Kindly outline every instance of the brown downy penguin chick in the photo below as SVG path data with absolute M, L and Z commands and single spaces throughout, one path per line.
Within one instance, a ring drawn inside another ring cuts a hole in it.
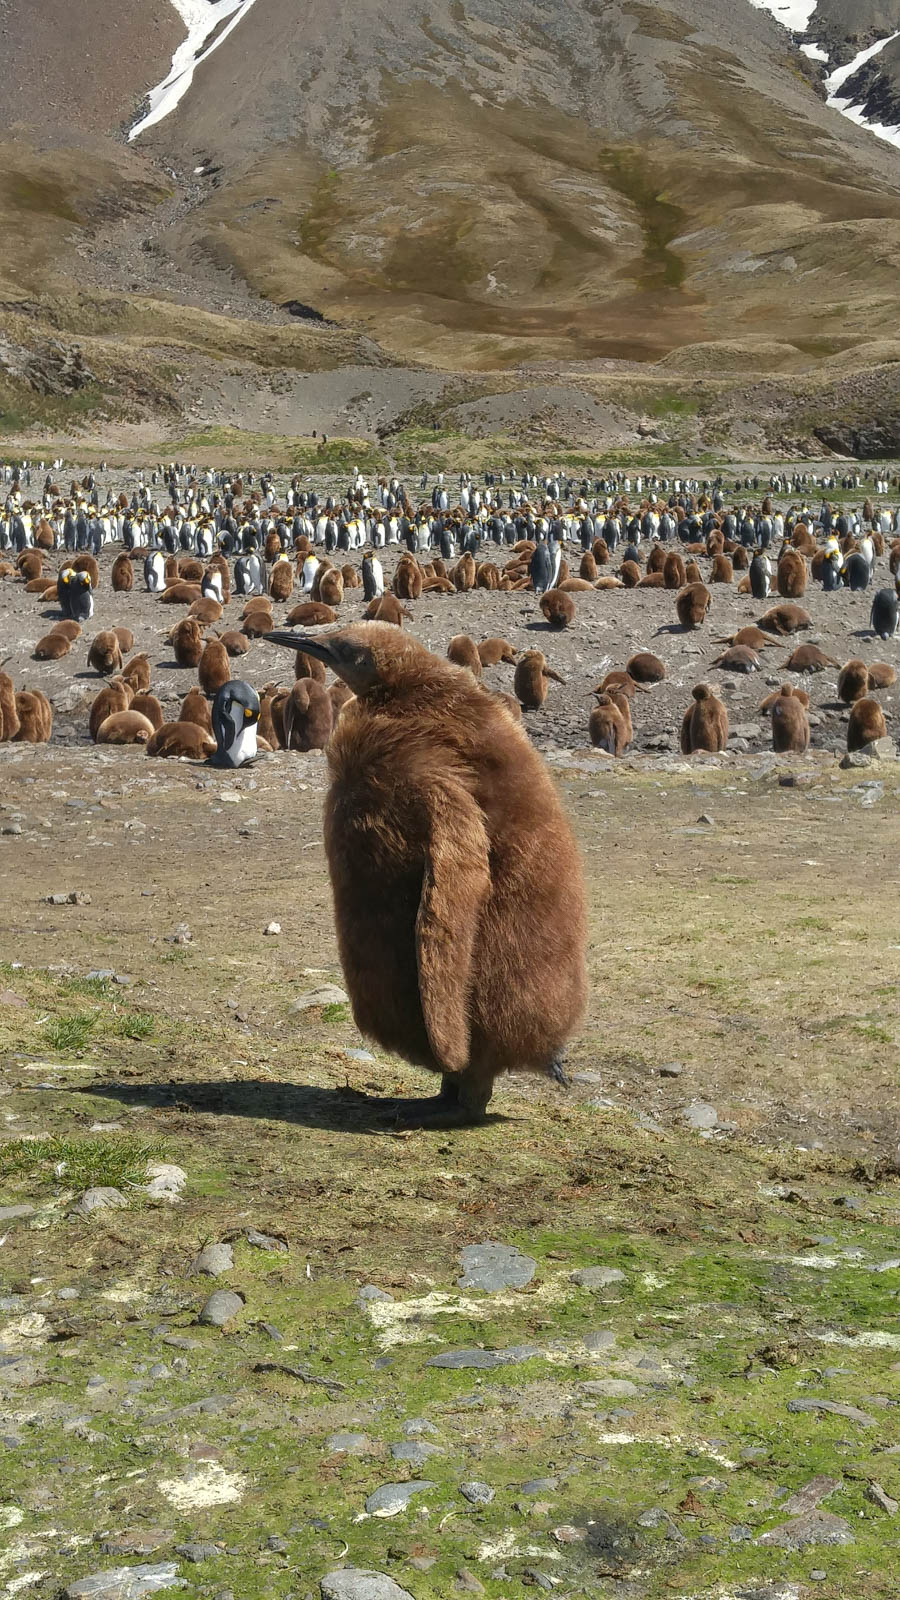
M 109 675 L 120 671 L 123 661 L 121 648 L 113 630 L 103 630 L 94 637 L 89 648 L 87 665 L 101 675 Z
M 542 706 L 547 696 L 549 678 L 561 684 L 566 681 L 549 667 L 542 652 L 531 650 L 523 653 L 516 665 L 514 677 L 513 691 L 521 706 L 527 710 L 536 710 Z
M 803 608 L 790 604 L 781 604 L 770 608 L 759 620 L 759 626 L 767 632 L 783 636 L 812 627 L 812 618 Z
M 227 605 L 231 598 L 231 573 L 228 562 L 222 553 L 216 553 L 210 558 L 207 569 L 209 574 L 219 573 L 221 581 L 221 599 L 223 605 Z
M 852 704 L 847 732 L 847 751 L 853 752 L 885 736 L 887 732 L 886 722 L 882 708 L 876 700 L 867 697 L 858 700 Z
M 393 625 L 402 629 L 404 617 L 409 619 L 412 615 L 401 603 L 397 596 L 390 592 L 386 592 L 380 597 L 376 597 L 370 602 L 365 613 L 366 620 L 375 620 Z
M 43 554 L 39 551 L 34 549 L 26 549 L 18 557 L 15 564 L 19 574 L 26 583 L 41 578 L 44 558 Z
M 57 633 L 61 634 L 72 642 L 80 636 L 83 630 L 81 624 L 73 619 L 64 619 L 54 623 L 51 632 Z
M 612 688 L 607 692 L 609 698 L 620 712 L 625 726 L 626 745 L 630 745 L 633 740 L 633 724 L 630 699 L 623 691 Z
M 649 652 L 639 652 L 631 657 L 626 666 L 626 671 L 636 683 L 656 683 L 664 680 L 667 674 L 665 665 L 659 657 Z
M 465 552 L 451 571 L 450 576 L 458 592 L 465 592 L 470 590 L 474 587 L 476 578 L 476 565 L 473 557 L 470 552 Z
M 311 678 L 323 684 L 326 679 L 326 672 L 321 660 L 310 655 L 303 651 L 298 651 L 295 658 L 295 679 Z
M 768 695 L 760 704 L 758 709 L 760 713 L 769 714 L 781 693 L 781 689 L 777 689 Z M 809 709 L 810 703 L 810 696 L 804 689 L 795 686 L 791 690 L 792 694 L 804 708 Z
M 730 647 L 710 664 L 715 668 L 744 673 L 761 670 L 761 663 L 758 655 L 751 647 L 744 645 Z
M 116 558 L 113 564 L 111 574 L 111 583 L 113 591 L 117 593 L 126 593 L 132 591 L 134 580 L 134 571 L 132 559 L 127 552 L 123 551 Z
M 248 599 L 242 611 L 240 620 L 244 622 L 259 611 L 272 615 L 272 603 L 268 596 L 255 596 Z
M 97 731 L 104 720 L 110 715 L 127 710 L 133 697 L 130 686 L 119 677 L 108 682 L 99 692 L 92 703 L 89 714 L 89 731 L 91 739 L 96 741 Z
M 858 658 L 853 658 L 844 665 L 838 677 L 837 692 L 840 699 L 847 704 L 851 704 L 867 695 L 870 681 L 869 669 L 864 661 Z
M 816 673 L 824 670 L 828 667 L 840 668 L 840 663 L 828 656 L 815 644 L 805 643 L 796 648 L 786 662 L 782 664 L 782 669 L 797 672 Z
M 185 583 L 177 579 L 165 588 L 160 596 L 161 602 L 167 604 L 191 606 L 203 598 L 200 585 Z
M 257 728 L 258 740 L 263 738 L 272 750 L 283 748 L 282 727 L 276 728 L 273 716 L 273 706 L 276 696 L 276 687 L 272 685 L 267 685 L 260 694 L 260 716 Z
M 109 715 L 101 724 L 97 731 L 96 740 L 97 744 L 123 745 L 146 744 L 155 731 L 153 723 L 145 716 L 132 708 Z
M 546 592 L 554 594 L 561 593 L 566 594 L 587 592 L 594 589 L 595 584 L 579 577 L 569 577 L 559 580 L 554 590 Z
M 739 629 L 732 635 L 717 640 L 716 643 L 733 646 L 746 645 L 758 652 L 767 647 L 774 647 L 774 640 L 754 625 L 748 625 Z
M 698 563 L 694 560 L 690 560 L 685 565 L 685 580 L 688 585 L 698 584 L 702 582 L 702 577 Z
M 44 577 L 40 577 L 29 581 L 25 586 L 25 593 L 36 594 L 49 603 L 58 598 L 57 581 Z
M 507 641 L 498 637 L 492 637 L 480 643 L 477 647 L 479 658 L 483 667 L 496 665 L 502 662 L 514 664 L 517 658 L 518 651 Z
M 123 667 L 121 675 L 124 681 L 130 684 L 134 693 L 145 693 L 150 689 L 151 675 L 151 665 L 148 657 L 144 652 L 132 657 L 130 661 Z
M 868 671 L 868 688 L 878 690 L 890 687 L 897 681 L 897 673 L 892 665 L 882 662 L 874 662 L 869 664 Z
M 139 692 L 134 695 L 129 709 L 139 713 L 151 722 L 154 731 L 162 726 L 165 719 L 161 703 L 154 694 L 146 692 Z
M 613 756 L 620 756 L 627 747 L 626 726 L 621 710 L 608 694 L 600 693 L 589 717 L 589 735 L 592 746 L 602 749 Z
M 686 629 L 696 628 L 703 623 L 711 603 L 711 594 L 703 583 L 693 583 L 679 593 L 676 600 L 676 611 L 679 622 Z
M 697 751 L 719 753 L 725 749 L 728 736 L 728 715 L 726 705 L 718 699 L 709 685 L 701 684 L 692 690 L 693 702 L 684 715 L 681 730 L 681 749 L 683 754 L 691 754 Z
M 231 678 L 231 670 L 227 652 L 222 644 L 217 640 L 208 640 L 205 646 L 198 665 L 198 677 L 201 688 L 208 697 L 214 696 L 218 689 Z
M 287 625 L 292 626 L 297 625 L 307 627 L 335 623 L 338 619 L 338 613 L 334 608 L 319 602 L 312 602 L 306 601 L 295 606 L 288 614 L 285 620 Z
M 599 575 L 599 571 L 596 559 L 591 551 L 586 551 L 582 554 L 579 570 L 579 576 L 593 584 Z
M 597 693 L 611 692 L 624 694 L 629 700 L 633 698 L 638 688 L 637 682 L 626 669 L 614 669 L 607 673 L 599 686 L 592 692 Z
M 146 744 L 146 755 L 166 758 L 185 757 L 196 760 L 206 760 L 217 748 L 215 738 L 197 723 L 180 721 L 166 724 L 152 733 Z
M 624 587 L 634 588 L 638 586 L 642 576 L 640 567 L 633 560 L 625 560 L 619 570 L 619 577 Z
M 249 640 L 243 632 L 232 630 L 228 630 L 219 635 L 220 641 L 228 653 L 229 657 L 234 658 L 246 654 L 249 649 Z
M 219 601 L 210 596 L 203 596 L 198 600 L 193 602 L 188 613 L 188 618 L 195 619 L 204 625 L 209 626 L 221 620 L 223 613 L 223 607 Z
M 211 735 L 212 731 L 211 713 L 208 701 L 202 690 L 195 685 L 185 696 L 179 713 L 178 722 L 194 722 Z
M 771 709 L 771 719 L 773 747 L 776 752 L 803 754 L 808 750 L 810 739 L 810 726 L 806 708 L 793 693 L 790 685 L 784 685 L 776 696 Z
M 362 578 L 357 568 L 350 564 L 346 564 L 340 569 L 345 591 L 349 588 L 362 587 Z
M 663 572 L 658 571 L 646 573 L 640 580 L 637 587 L 644 588 L 665 588 Z
M 687 580 L 685 563 L 680 553 L 676 551 L 670 551 L 664 555 L 663 571 L 664 587 L 669 590 L 679 590 L 685 586 Z
M 317 653 L 354 691 L 327 746 L 331 785 L 325 808 L 325 845 L 333 889 L 339 947 L 356 1025 L 382 1047 L 443 1076 L 442 1101 L 470 1121 L 483 1117 L 496 1077 L 507 1070 L 559 1071 L 560 1054 L 584 1010 L 586 921 L 581 867 L 571 829 L 550 776 L 527 736 L 493 695 L 409 635 L 384 626 L 363 624 L 317 639 L 282 635 L 282 642 Z
M 348 685 L 340 679 L 336 679 L 328 688 L 328 693 L 332 704 L 333 722 L 335 724 L 344 705 L 353 698 L 353 694 Z
M 397 599 L 418 599 L 421 595 L 425 580 L 422 572 L 418 564 L 410 553 L 400 556 L 390 588 Z M 473 564 L 473 583 L 474 581 L 474 562 Z
M 646 567 L 647 573 L 658 572 L 663 573 L 667 556 L 667 552 L 663 545 L 659 544 L 654 544 L 647 561 Z
M 731 559 L 723 553 L 719 553 L 714 556 L 710 571 L 710 582 L 731 584 L 733 581 L 734 571 Z
M 275 560 L 271 569 L 269 583 L 269 592 L 273 600 L 283 602 L 291 595 L 294 587 L 294 569 L 292 560 L 286 555 L 281 555 Z
M 177 570 L 179 578 L 184 581 L 194 583 L 201 583 L 205 572 L 204 564 L 198 559 L 191 557 L 185 557 L 178 560 Z
M 203 631 L 195 618 L 187 617 L 180 621 L 170 633 L 169 638 L 178 666 L 194 668 L 198 665 L 204 649 Z
M 341 605 L 344 594 L 344 581 L 341 571 L 336 568 L 330 568 L 321 574 L 318 591 L 319 597 L 319 603 L 327 605 L 331 608 L 336 608 Z
M 513 720 L 520 724 L 523 722 L 522 708 L 514 695 L 503 691 L 486 691 L 492 694 L 494 700 L 512 716 Z
M 471 637 L 465 634 L 461 634 L 453 637 L 448 645 L 447 654 L 448 659 L 458 666 L 468 669 L 478 681 L 482 678 L 482 661 L 477 647 Z
M 596 590 L 603 591 L 620 588 L 626 586 L 620 578 L 610 575 L 600 576 L 594 586 Z
M 117 626 L 112 630 L 115 634 L 123 655 L 129 654 L 134 647 L 135 640 L 133 632 L 129 628 L 122 626 Z
M 776 571 L 776 586 L 778 594 L 787 599 L 796 599 L 802 597 L 805 592 L 808 574 L 805 557 L 796 550 L 786 549 L 779 558 Z
M 72 641 L 62 634 L 53 630 L 38 641 L 32 654 L 34 659 L 55 661 L 60 659 L 69 653 Z
M 575 605 L 568 593 L 555 589 L 549 589 L 542 595 L 539 603 L 540 609 L 547 623 L 554 629 L 560 629 L 569 627 L 575 616 Z
M 96 591 L 100 584 L 100 570 L 99 565 L 95 557 L 88 553 L 82 553 L 77 556 L 71 564 L 74 571 L 86 571 L 90 576 L 92 590 Z
M 0 742 L 7 742 L 15 739 L 19 728 L 19 719 L 16 703 L 14 686 L 13 681 L 7 673 L 0 671 Z
M 285 702 L 282 713 L 286 748 L 302 752 L 324 748 L 330 738 L 334 719 L 332 701 L 323 683 L 311 676 L 296 680 Z
M 53 714 L 51 705 L 46 695 L 40 690 L 18 692 L 15 697 L 19 725 L 13 741 L 37 744 L 49 742 L 52 732 Z
M 245 612 L 241 622 L 241 630 L 248 639 L 262 638 L 272 628 L 274 620 L 271 611 L 261 608 L 256 609 Z

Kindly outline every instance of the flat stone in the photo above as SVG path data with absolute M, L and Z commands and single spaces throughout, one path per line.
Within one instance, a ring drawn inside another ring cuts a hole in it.
M 293 1000 L 291 1010 L 299 1011 L 336 1004 L 349 1004 L 349 997 L 342 989 L 334 985 L 324 985 L 319 988 L 303 992 Z
M 393 1302 L 394 1297 L 388 1292 L 374 1285 L 369 1284 L 362 1287 L 356 1297 L 357 1303 L 364 1305 L 369 1302 Z
M 372 1441 L 366 1434 L 351 1432 L 335 1432 L 327 1437 L 325 1444 L 329 1452 L 333 1454 L 345 1454 L 357 1456 L 364 1456 L 372 1453 L 374 1448 Z
M 407 1440 L 391 1445 L 390 1453 L 393 1460 L 403 1462 L 415 1468 L 425 1467 L 429 1458 L 435 1455 L 444 1454 L 440 1448 L 425 1441 L 417 1440 Z
M 823 1475 L 818 1475 L 782 1503 L 779 1509 L 785 1516 L 796 1517 L 803 1516 L 817 1508 L 822 1501 L 833 1493 L 840 1485 L 840 1480 Z
M 176 1553 L 192 1564 L 199 1564 L 207 1560 L 220 1558 L 225 1552 L 224 1544 L 207 1541 L 195 1541 L 175 1546 Z
M 129 1202 L 123 1193 L 117 1188 L 106 1186 L 87 1189 L 73 1208 L 73 1215 L 88 1216 L 102 1209 L 126 1208 Z
M 879 1482 L 873 1482 L 868 1485 L 866 1492 L 866 1498 L 889 1516 L 894 1517 L 900 1508 L 898 1501 L 889 1496 Z
M 682 1114 L 686 1124 L 693 1129 L 704 1131 L 713 1129 L 718 1125 L 719 1119 L 716 1108 L 706 1102 L 695 1100 L 685 1107 Z
M 154 1565 L 141 1565 L 117 1568 L 92 1574 L 69 1585 L 63 1592 L 63 1600 L 138 1600 L 167 1588 L 186 1586 L 185 1580 L 179 1577 L 176 1562 L 167 1562 Z
M 527 1481 L 521 1485 L 520 1493 L 531 1497 L 554 1492 L 558 1487 L 558 1479 L 554 1477 L 542 1477 Z
M 890 735 L 885 735 L 861 747 L 863 753 L 875 759 L 894 759 L 896 754 L 894 743 Z
M 410 1592 L 397 1584 L 388 1576 L 368 1569 L 344 1568 L 326 1575 L 320 1582 L 321 1600 L 415 1600 Z
M 119 1534 L 111 1536 L 103 1540 L 100 1547 L 103 1554 L 113 1556 L 136 1555 L 149 1555 L 171 1543 L 175 1533 L 170 1529 L 149 1528 L 147 1529 L 125 1530 Z
M 477 1347 L 453 1351 L 444 1352 L 428 1360 L 426 1366 L 455 1370 L 470 1368 L 488 1370 L 529 1360 L 539 1356 L 541 1352 L 535 1347 L 524 1345 L 509 1347 L 504 1350 L 484 1350 Z
M 787 1410 L 792 1413 L 817 1412 L 839 1416 L 866 1426 L 876 1426 L 876 1419 L 867 1413 L 854 1406 L 825 1399 L 815 1399 L 801 1398 L 788 1401 Z
M 274 1252 L 287 1253 L 289 1248 L 286 1241 L 276 1236 L 267 1235 L 256 1230 L 249 1230 L 245 1237 L 248 1244 L 254 1247 Z
M 573 1283 L 578 1287 L 590 1290 L 601 1290 L 625 1282 L 625 1273 L 619 1269 L 597 1266 L 580 1269 L 570 1274 L 569 1281 Z
M 841 769 L 847 770 L 857 768 L 864 768 L 871 765 L 871 757 L 862 750 L 858 750 L 851 752 L 846 752 L 840 762 Z
M 234 1265 L 233 1250 L 231 1245 L 227 1243 L 213 1243 L 204 1247 L 194 1261 L 191 1270 L 193 1274 L 201 1274 L 216 1277 L 232 1270 Z
M 365 1503 L 365 1510 L 370 1516 L 391 1517 L 399 1514 L 408 1508 L 410 1502 L 416 1495 L 436 1486 L 431 1480 L 411 1480 L 407 1482 L 383 1485 L 369 1496 Z
M 637 1397 L 640 1392 L 637 1385 L 627 1379 L 612 1379 L 590 1380 L 579 1385 L 580 1392 L 591 1396 L 612 1399 L 623 1399 Z
M 199 1314 L 199 1321 L 206 1325 L 220 1327 L 225 1325 L 242 1310 L 244 1303 L 243 1298 L 232 1290 L 220 1289 L 208 1297 Z
M 815 1510 L 779 1526 L 760 1536 L 756 1542 L 762 1546 L 775 1546 L 793 1552 L 801 1552 L 807 1548 L 825 1545 L 846 1545 L 855 1541 L 846 1519 L 820 1510 Z
M 6 1223 L 17 1220 L 23 1220 L 35 1215 L 37 1210 L 35 1206 L 27 1204 L 17 1204 L 13 1205 L 0 1206 L 0 1224 Z
M 483 1585 L 477 1577 L 465 1566 L 457 1570 L 454 1587 L 456 1591 L 461 1593 L 484 1594 L 485 1590 Z
M 147 1168 L 147 1182 L 142 1188 L 142 1192 L 149 1198 L 160 1200 L 172 1204 L 177 1203 L 183 1190 L 187 1184 L 187 1175 L 183 1169 L 173 1163 L 150 1163 Z
M 459 1288 L 480 1290 L 490 1293 L 496 1293 L 508 1288 L 521 1288 L 530 1283 L 537 1269 L 536 1261 L 518 1250 L 495 1241 L 487 1241 L 463 1249 L 460 1257 L 463 1271 L 457 1282 Z
M 592 1353 L 601 1353 L 612 1349 L 616 1343 L 616 1334 L 610 1330 L 595 1330 L 582 1335 L 582 1342 L 585 1348 Z
M 460 1484 L 460 1494 L 472 1505 L 488 1505 L 495 1499 L 495 1490 L 485 1483 L 477 1480 L 471 1480 Z
M 663 1078 L 677 1078 L 681 1076 L 684 1070 L 682 1062 L 673 1061 L 661 1064 L 658 1070 L 659 1076 Z

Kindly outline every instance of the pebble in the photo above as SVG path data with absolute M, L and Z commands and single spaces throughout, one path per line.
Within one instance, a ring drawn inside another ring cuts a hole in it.
M 116 1568 L 92 1574 L 69 1585 L 63 1591 L 62 1600 L 140 1600 L 163 1589 L 175 1587 L 186 1587 L 185 1581 L 178 1576 L 178 1567 L 174 1561 L 152 1565 L 143 1565 Z
M 684 1070 L 683 1063 L 676 1061 L 663 1063 L 659 1068 L 658 1073 L 661 1078 L 677 1078 L 681 1076 Z
M 488 1293 L 496 1293 L 508 1288 L 521 1288 L 530 1283 L 537 1269 L 537 1261 L 513 1248 L 493 1240 L 463 1248 L 460 1259 L 463 1270 L 456 1283 L 459 1288 L 481 1290 Z
M 860 1409 L 854 1406 L 824 1399 L 813 1399 L 801 1398 L 788 1401 L 787 1410 L 792 1413 L 819 1412 L 840 1416 L 867 1426 L 876 1426 L 876 1419 Z
M 370 1516 L 391 1517 L 405 1511 L 414 1496 L 437 1486 L 430 1480 L 411 1480 L 403 1483 L 385 1484 L 368 1496 L 364 1506 L 366 1511 Z
M 113 1208 L 124 1208 L 128 1207 L 128 1201 L 119 1189 L 113 1187 L 101 1186 L 86 1190 L 73 1209 L 73 1215 L 88 1216 L 99 1210 Z
M 495 1490 L 485 1483 L 477 1480 L 471 1480 L 460 1484 L 460 1493 L 472 1505 L 488 1505 L 495 1499 Z
M 254 1247 L 275 1252 L 287 1253 L 289 1247 L 285 1240 L 250 1229 L 245 1236 L 248 1244 Z
M 192 1564 L 198 1564 L 204 1561 L 220 1557 L 224 1552 L 225 1548 L 223 1544 L 206 1541 L 196 1541 L 175 1546 L 176 1553 Z
M 637 1385 L 628 1380 L 620 1379 L 587 1380 L 578 1387 L 584 1395 L 612 1399 L 636 1398 L 640 1392 Z
M 243 1309 L 244 1301 L 240 1294 L 230 1290 L 222 1289 L 216 1291 L 208 1297 L 199 1314 L 199 1320 L 202 1324 L 217 1327 L 224 1326 Z
M 393 1444 L 390 1448 L 390 1452 L 392 1459 L 403 1462 L 415 1468 L 425 1467 L 430 1457 L 443 1454 L 441 1448 L 424 1441 L 410 1440 Z
M 322 1600 L 415 1600 L 409 1591 L 402 1588 L 387 1575 L 366 1569 L 344 1568 L 326 1575 L 321 1579 L 320 1586 Z
M 443 1352 L 427 1361 L 426 1365 L 430 1367 L 457 1370 L 469 1368 L 488 1370 L 529 1360 L 541 1355 L 541 1351 L 535 1347 L 525 1345 L 509 1347 L 505 1350 L 491 1351 L 476 1347 L 454 1351 Z
M 577 1270 L 570 1274 L 570 1281 L 578 1287 L 590 1290 L 601 1290 L 625 1282 L 625 1273 L 619 1269 L 597 1266 Z
M 204 1247 L 194 1261 L 191 1270 L 193 1274 L 201 1274 L 216 1277 L 232 1270 L 234 1265 L 233 1252 L 232 1246 L 227 1243 L 213 1243 Z
M 342 989 L 334 985 L 324 985 L 319 988 L 303 992 L 293 1000 L 291 1010 L 297 1011 L 336 1004 L 349 1004 L 349 997 Z
M 394 1297 L 388 1292 L 374 1285 L 368 1284 L 359 1289 L 355 1302 L 363 1307 L 370 1302 L 393 1302 Z
M 760 1536 L 756 1542 L 763 1546 L 776 1546 L 791 1552 L 801 1552 L 807 1548 L 822 1545 L 846 1545 L 855 1541 L 846 1519 L 821 1510 L 813 1510 L 805 1515 L 784 1523 Z
M 281 924 L 273 920 L 268 923 L 264 930 L 264 936 L 269 936 L 274 937 L 280 935 L 282 931 Z
M 693 1129 L 705 1131 L 715 1128 L 719 1121 L 718 1114 L 715 1107 L 697 1099 L 684 1108 L 682 1115 L 686 1124 Z

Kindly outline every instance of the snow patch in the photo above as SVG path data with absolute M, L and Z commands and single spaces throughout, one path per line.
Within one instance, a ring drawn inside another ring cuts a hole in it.
M 799 46 L 802 53 L 812 60 L 826 63 L 830 60 L 828 52 L 822 46 L 815 44 L 804 43 Z
M 768 11 L 790 31 L 801 33 L 805 31 L 816 8 L 817 0 L 749 0 L 755 9 L 763 9 Z
M 148 109 L 129 131 L 129 143 L 172 112 L 191 85 L 196 67 L 204 63 L 240 22 L 254 4 L 254 0 L 171 0 L 188 30 L 188 37 L 175 51 L 169 73 L 163 81 L 150 90 L 147 96 Z M 213 42 L 205 49 L 206 41 L 214 35 Z

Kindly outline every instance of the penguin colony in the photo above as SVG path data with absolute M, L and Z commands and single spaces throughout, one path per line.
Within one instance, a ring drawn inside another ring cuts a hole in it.
M 672 592 L 671 622 L 641 627 L 641 594 L 633 595 L 636 638 L 665 650 L 670 666 L 649 647 L 599 675 L 584 713 L 584 733 L 596 748 L 616 757 L 641 743 L 641 697 L 678 671 L 658 638 L 695 634 L 704 642 L 702 667 L 725 676 L 721 685 L 684 679 L 680 731 L 672 729 L 684 753 L 720 752 L 729 745 L 729 675 L 821 675 L 833 704 L 872 699 L 895 682 L 893 662 L 863 661 L 856 650 L 841 660 L 808 639 L 779 655 L 777 647 L 813 625 L 802 601 L 814 585 L 835 599 L 867 592 L 855 626 L 891 657 L 900 634 L 900 511 L 870 497 L 856 510 L 834 509 L 825 495 L 813 509 L 803 476 L 726 484 L 616 475 L 591 481 L 485 476 L 484 484 L 421 479 L 416 500 L 396 478 L 371 488 L 359 474 L 342 497 L 320 494 L 295 478 L 279 492 L 271 476 L 229 476 L 172 467 L 141 476 L 130 492 L 101 491 L 92 474 L 64 490 L 47 474 L 40 497 L 32 500 L 13 468 L 0 525 L 0 575 L 32 595 L 45 629 L 34 642 L 34 681 L 4 684 L 3 739 L 44 741 L 52 732 L 53 706 L 36 664 L 69 661 L 101 679 L 85 730 L 97 741 L 144 744 L 149 754 L 228 760 L 226 719 L 214 730 L 209 710 L 220 690 L 240 680 L 275 624 L 311 629 L 359 617 L 403 628 L 446 596 L 497 593 L 498 618 L 522 615 L 522 604 L 500 598 L 515 593 L 534 609 L 528 649 L 495 635 L 452 634 L 447 659 L 487 684 L 540 736 L 540 711 L 569 686 L 554 662 L 554 635 L 577 634 L 603 656 L 592 635 L 609 590 L 654 588 Z M 328 684 L 321 660 L 297 651 L 293 682 L 259 681 L 255 750 L 324 748 L 350 692 L 340 680 Z M 797 708 L 762 697 L 775 750 L 803 753 L 821 720 L 816 707 Z M 160 651 L 133 655 L 134 635 L 123 622 L 137 593 L 173 610 L 159 613 Z M 168 659 L 196 673 L 198 694 L 163 708 L 164 685 L 153 672 Z M 746 599 L 748 621 L 729 636 L 714 635 L 717 593 L 724 584 Z M 889 730 L 882 706 L 880 718 L 847 720 L 848 747 L 863 748 L 858 729 Z M 247 751 L 249 729 L 232 730 L 236 749 Z M 778 510 L 774 498 L 794 490 L 796 503 Z

